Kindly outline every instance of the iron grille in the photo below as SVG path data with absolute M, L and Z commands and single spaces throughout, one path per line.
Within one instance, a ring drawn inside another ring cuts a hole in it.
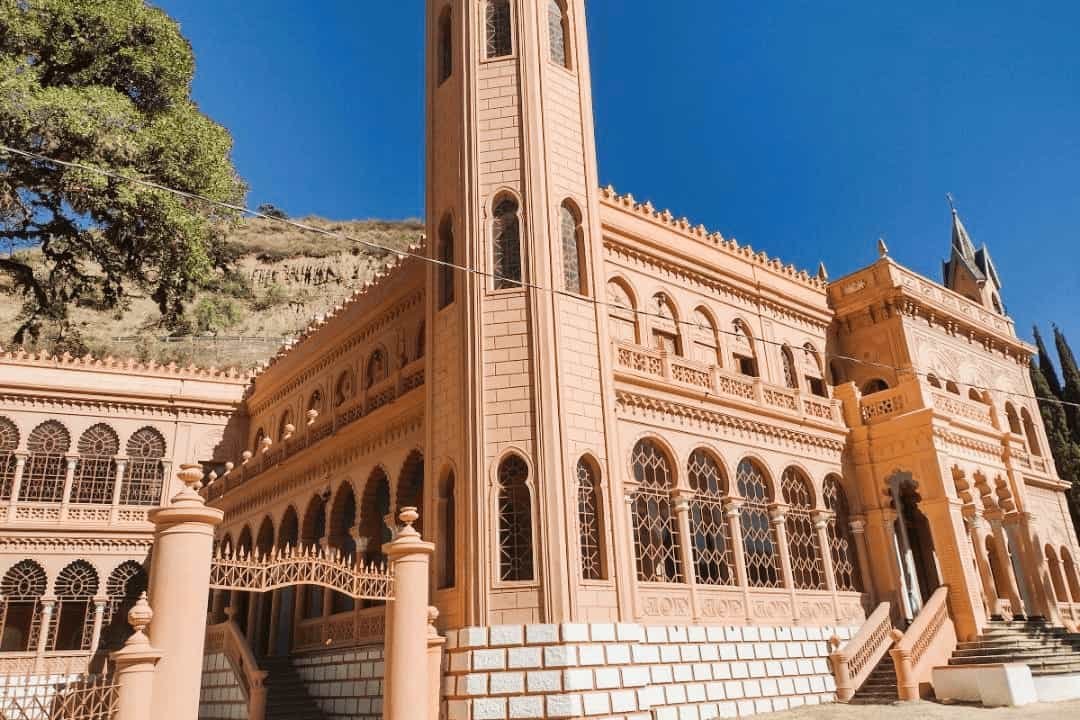
M 653 442 L 645 440 L 638 443 L 635 447 L 632 459 L 633 470 L 638 487 L 633 506 L 639 580 L 649 582 L 680 582 L 682 578 L 679 556 L 679 545 L 677 525 L 671 506 L 672 474 L 667 458 Z
M 0 647 L 3 651 L 24 652 L 35 649 L 37 624 L 39 615 L 39 600 L 46 590 L 48 579 L 44 569 L 37 563 L 32 560 L 23 560 L 9 569 L 0 582 L 0 595 L 5 599 L 3 623 L 0 633 L 2 640 Z
M 779 568 L 775 537 L 770 521 L 767 506 L 769 495 L 767 484 L 763 473 L 752 461 L 743 460 L 737 468 L 737 483 L 740 494 L 744 501 L 740 511 L 740 522 L 748 581 L 751 587 L 776 588 L 781 586 L 781 575 Z
M 497 203 L 494 209 L 493 236 L 493 257 L 496 290 L 514 288 L 521 286 L 522 270 L 520 227 L 518 215 L 518 203 L 512 198 L 506 197 Z
M 486 11 L 486 32 L 487 48 L 486 57 L 490 59 L 508 56 L 512 54 L 513 50 L 511 24 L 511 9 L 509 0 L 488 0 Z
M 25 676 L 0 676 L 0 718 L 7 720 L 111 720 L 117 712 L 118 692 L 113 679 L 93 676 L 70 680 L 65 676 L 47 676 L 29 674 Z
M 27 446 L 30 453 L 27 460 L 19 496 L 19 501 L 42 502 L 58 502 L 62 501 L 67 464 L 65 455 L 70 448 L 70 437 L 65 427 L 56 421 L 47 421 L 35 427 L 28 439 Z
M 50 640 L 50 648 L 60 650 L 84 650 L 89 648 L 92 637 L 93 617 L 92 599 L 98 592 L 99 580 L 96 572 L 88 562 L 79 559 L 65 567 L 58 576 L 55 583 L 56 607 L 54 613 L 52 638 Z
M 712 457 L 702 450 L 697 450 L 691 454 L 688 465 L 688 480 L 694 494 L 690 502 L 690 518 L 696 578 L 699 583 L 711 585 L 734 585 L 733 562 L 729 527 L 725 519 L 722 501 L 726 485 L 721 469 Z
M 528 581 L 534 579 L 533 558 L 531 498 L 526 484 L 528 468 L 524 460 L 516 455 L 510 455 L 500 464 L 498 474 L 500 488 L 498 501 L 500 576 L 503 581 Z
M 788 507 L 785 521 L 793 581 L 796 589 L 809 590 L 820 590 L 826 587 L 825 583 L 819 544 L 811 513 L 813 508 L 812 491 L 808 479 L 799 471 L 794 468 L 787 468 L 782 477 L 782 492 L 784 500 Z
M 598 487 L 592 467 L 586 460 L 582 459 L 577 462 L 577 484 L 579 531 L 582 568 L 582 578 L 588 580 L 603 580 L 603 563 L 601 545 Z
M 857 563 L 853 560 L 854 548 L 854 541 L 851 535 L 849 509 L 843 490 L 836 476 L 830 476 L 825 479 L 823 497 L 825 507 L 832 513 L 828 521 L 826 528 L 833 564 L 836 587 L 841 591 L 861 591 L 862 583 Z
M 87 504 L 111 504 L 116 480 L 116 464 L 114 458 L 119 452 L 119 441 L 114 431 L 108 425 L 98 424 L 86 430 L 81 436 L 78 443 L 78 451 L 80 455 L 74 474 L 70 500 L 74 503 Z
M 14 423 L 4 417 L 0 417 L 0 500 L 9 500 L 12 492 L 17 462 L 14 452 L 18 448 L 19 440 L 18 430 Z

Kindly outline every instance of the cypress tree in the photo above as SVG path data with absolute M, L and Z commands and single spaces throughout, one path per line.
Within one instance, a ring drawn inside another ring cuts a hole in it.
M 1064 381 L 1061 399 L 1066 402 L 1065 412 L 1072 435 L 1073 441 L 1080 443 L 1080 369 L 1068 343 L 1063 333 L 1055 325 L 1054 329 L 1055 339 Z
M 1052 455 L 1060 477 L 1070 484 L 1069 505 L 1075 527 L 1080 534 L 1080 444 L 1073 441 L 1066 415 L 1065 406 L 1052 400 L 1040 399 L 1039 404 L 1041 415 L 1045 426 Z M 1035 395 L 1039 398 L 1051 398 L 1052 391 L 1046 377 L 1040 367 L 1031 364 L 1031 376 Z
M 1053 396 L 1058 399 L 1063 399 L 1063 389 L 1056 370 L 1042 336 L 1036 324 L 1033 329 L 1035 339 L 1038 350 L 1038 368 L 1042 373 L 1046 381 Z

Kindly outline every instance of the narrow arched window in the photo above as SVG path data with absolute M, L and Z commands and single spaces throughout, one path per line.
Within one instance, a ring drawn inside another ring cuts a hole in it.
M 741 320 L 736 319 L 732 325 L 732 345 L 733 367 L 744 376 L 758 377 L 758 367 L 753 338 L 747 325 Z
M 1014 405 L 1011 403 L 1007 402 L 1005 407 L 1007 420 L 1010 432 L 1015 435 L 1022 435 L 1023 431 L 1021 427 L 1020 421 Z
M 307 408 L 309 412 L 314 410 L 317 415 L 323 411 L 323 399 L 321 391 L 322 390 L 316 389 L 310 395 Z
M 108 601 L 103 618 L 103 628 L 100 646 L 108 650 L 120 649 L 133 632 L 127 620 L 128 613 L 137 601 L 142 592 L 148 590 L 148 574 L 142 565 L 134 561 L 127 561 L 116 568 L 109 576 L 106 583 L 106 593 Z
M 77 446 L 79 454 L 72 485 L 70 499 L 71 503 L 94 504 L 111 504 L 117 474 L 115 457 L 119 452 L 119 440 L 112 428 L 104 424 L 96 424 L 88 429 L 81 435 Z
M 820 590 L 826 587 L 820 548 L 818 537 L 811 514 L 814 507 L 812 489 L 809 479 L 800 471 L 794 468 L 788 468 L 783 474 L 781 483 L 783 499 L 788 506 L 785 523 L 793 581 L 796 589 L 809 590 Z
M 504 196 L 496 202 L 493 212 L 492 236 L 493 244 L 493 260 L 495 280 L 494 284 L 496 289 L 507 289 L 520 287 L 522 278 L 522 260 L 519 206 L 516 200 L 509 196 Z
M 395 515 L 402 509 L 406 507 L 416 507 L 420 515 L 419 519 L 414 523 L 414 527 L 422 536 L 424 532 L 425 513 L 424 500 L 424 456 L 418 450 L 414 450 L 405 460 L 398 477 L 397 499 Z
M 820 357 L 814 346 L 808 343 L 802 347 L 802 358 L 803 376 L 806 382 L 806 386 L 813 395 L 824 397 L 828 396 Z
M 945 384 L 946 391 L 955 395 L 960 395 L 960 391 L 957 383 L 951 380 L 947 380 Z
M 257 454 L 262 450 L 266 442 L 268 436 L 264 428 L 260 427 L 255 434 L 252 451 Z
M 689 485 L 693 493 L 689 509 L 695 571 L 697 582 L 710 585 L 732 585 L 735 581 L 730 530 L 724 514 L 723 498 L 727 490 L 726 479 L 718 463 L 704 450 L 696 450 L 691 454 L 687 468 Z
M 1046 545 L 1044 551 L 1046 561 L 1051 578 L 1055 596 L 1058 603 L 1069 603 L 1069 598 L 1068 591 L 1063 574 L 1061 565 L 1058 560 L 1057 555 L 1052 546 Z
M 368 389 L 384 380 L 388 375 L 388 362 L 386 353 L 382 348 L 377 348 L 370 354 L 366 367 L 366 376 L 365 389 Z
M 585 274 L 586 262 L 584 248 L 584 238 L 581 221 L 581 216 L 573 205 L 568 200 L 559 208 L 564 282 L 564 287 L 569 292 L 587 295 L 588 291 Z
M 548 16 L 550 55 L 552 62 L 570 69 L 569 21 L 566 6 L 564 0 L 548 0 Z
M 1063 568 L 1069 587 L 1073 603 L 1080 603 L 1080 576 L 1070 553 L 1067 548 L 1062 547 L 1061 552 L 1061 561 Z
M 87 561 L 77 560 L 63 569 L 56 579 L 55 590 L 57 601 L 54 613 L 54 629 L 47 647 L 59 651 L 72 651 L 89 649 L 92 637 L 94 612 L 92 600 L 97 594 L 99 586 L 99 578 L 93 567 Z
M 697 308 L 694 313 L 694 338 L 693 359 L 709 365 L 720 365 L 719 343 L 716 323 L 711 314 L 704 308 Z
M 933 374 L 927 374 L 927 380 L 928 384 L 937 389 L 943 388 L 941 382 L 937 376 Z
M 154 506 L 161 502 L 162 487 L 164 482 L 164 467 L 163 462 L 166 452 L 165 438 L 155 428 L 145 427 L 135 432 L 128 441 L 127 448 L 128 461 L 122 481 L 120 503 L 126 505 Z
M 634 535 L 639 580 L 647 582 L 680 582 L 682 578 L 679 556 L 679 540 L 676 520 L 672 510 L 671 493 L 674 487 L 674 479 L 668 458 L 655 443 L 649 440 L 642 440 L 635 446 L 632 457 L 634 478 L 638 485 L 633 501 Z
M 439 487 L 439 499 L 438 518 L 439 540 L 437 551 L 439 555 L 439 589 L 453 588 L 456 583 L 456 525 L 455 480 L 453 470 L 447 472 Z
M 15 452 L 18 448 L 20 436 L 16 425 L 6 417 L 0 417 L 0 501 L 6 501 L 11 499 L 17 463 Z
M 826 529 L 834 571 L 836 589 L 840 591 L 861 591 L 862 584 L 850 522 L 850 511 L 844 492 L 838 477 L 830 476 L 825 479 L 823 490 L 823 499 L 825 507 L 831 514 L 828 519 Z
M 1034 455 L 1038 456 L 1042 456 L 1042 449 L 1037 430 L 1028 409 L 1024 407 L 1021 412 L 1021 417 L 1030 452 Z
M 785 345 L 781 349 L 784 385 L 789 388 L 796 389 L 799 387 L 797 374 L 794 357 L 791 348 Z
M 357 505 L 355 493 L 350 482 L 346 481 L 339 488 L 332 502 L 329 517 L 329 546 L 338 551 L 345 557 L 355 559 L 359 553 L 363 554 L 364 548 L 358 547 L 357 519 Z M 355 599 L 342 593 L 334 592 L 331 601 L 331 611 L 335 614 L 355 609 Z M 382 514 L 374 519 L 382 525 Z M 358 543 L 364 543 L 362 538 Z
M 875 378 L 868 381 L 862 386 L 862 395 L 869 395 L 885 391 L 889 389 L 888 384 L 883 379 Z
M 652 323 L 653 345 L 656 349 L 671 355 L 682 356 L 682 344 L 678 316 L 671 300 L 665 293 L 658 293 L 652 297 Z
M 591 463 L 583 458 L 578 461 L 576 469 L 580 549 L 582 567 L 582 578 L 586 580 L 604 580 L 604 556 L 601 543 L 602 532 L 601 528 L 600 497 L 597 475 Z
M 448 217 L 441 223 L 439 234 L 439 250 L 438 257 L 440 264 L 436 271 L 438 282 L 438 308 L 442 309 L 453 303 L 455 291 L 454 284 L 454 270 L 453 266 L 455 254 L 452 218 Z
M 526 482 L 528 478 L 528 466 L 522 458 L 516 455 L 510 455 L 501 462 L 498 469 L 498 483 L 499 559 L 500 579 L 504 581 L 530 581 L 534 579 L 532 514 L 530 494 Z
M 768 504 L 771 500 L 769 489 L 763 471 L 752 460 L 743 460 L 738 466 L 736 479 L 739 493 L 742 499 L 739 515 L 748 583 L 752 587 L 776 588 L 781 586 L 782 579 L 774 531 L 770 522 Z
M 509 56 L 513 53 L 512 22 L 510 0 L 488 0 L 486 10 L 486 58 L 491 59 Z
M 295 431 L 295 426 L 291 409 L 286 409 L 283 413 L 278 425 L 278 441 L 283 442 L 291 437 Z
M 607 285 L 607 301 L 612 333 L 616 339 L 624 342 L 633 343 L 638 343 L 636 305 L 633 296 L 627 287 L 618 280 L 610 280 Z
M 353 398 L 354 394 L 354 380 L 352 370 L 345 370 L 339 376 L 335 388 L 335 394 L 334 401 L 335 407 L 340 407 Z
M 381 547 L 392 539 L 391 532 L 384 519 L 391 513 L 391 500 L 389 479 L 383 467 L 376 467 L 369 476 L 363 492 L 358 525 L 359 542 L 358 553 L 367 562 L 383 563 L 387 560 Z
M 304 520 L 301 533 L 301 544 L 306 548 L 316 548 L 326 533 L 326 504 L 322 497 L 316 495 L 310 501 L 305 511 Z M 321 617 L 323 610 L 323 601 L 324 591 L 322 587 L 313 585 L 306 585 L 301 596 L 301 618 L 310 619 Z
M 441 14 L 438 25 L 438 83 L 441 84 L 451 77 L 453 70 L 453 41 L 452 18 L 452 8 L 448 6 Z
M 58 422 L 50 420 L 38 425 L 30 434 L 27 441 L 28 456 L 19 494 L 19 501 L 42 502 L 60 502 L 63 495 L 67 463 L 65 455 L 70 449 L 70 437 L 65 427 Z
M 22 652 L 33 651 L 37 644 L 39 602 L 46 590 L 48 579 L 44 569 L 33 560 L 23 560 L 7 571 L 0 582 L 0 594 L 5 602 L 5 613 L 0 613 L 0 652 Z

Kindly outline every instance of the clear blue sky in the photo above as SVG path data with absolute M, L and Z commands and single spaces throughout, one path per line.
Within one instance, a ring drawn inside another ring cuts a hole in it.
M 588 0 L 601 181 L 812 271 L 823 259 L 834 279 L 874 260 L 876 238 L 884 233 L 895 259 L 937 280 L 948 251 L 949 215 L 944 193 L 951 191 L 976 242 L 989 244 L 1005 286 L 1003 296 L 1024 338 L 1033 322 L 1061 324 L 1080 351 L 1080 196 L 1080 3 L 914 0 L 904 3 L 777 0 L 773 2 Z M 195 95 L 205 111 L 234 132 L 236 166 L 251 186 L 250 205 L 270 201 L 294 215 L 316 214 L 333 219 L 418 217 L 423 215 L 423 1 L 159 0 L 157 4 L 179 20 L 198 57 Z

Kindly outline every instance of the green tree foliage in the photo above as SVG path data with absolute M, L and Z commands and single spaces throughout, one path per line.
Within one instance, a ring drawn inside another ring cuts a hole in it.
M 1060 477 L 1071 485 L 1069 506 L 1077 532 L 1080 533 L 1080 444 L 1075 439 L 1075 428 L 1070 425 L 1069 414 L 1070 406 L 1062 403 L 1067 391 L 1068 379 L 1064 387 L 1059 381 L 1050 356 L 1036 326 L 1035 336 L 1039 351 L 1039 362 L 1031 364 L 1031 375 L 1034 392 L 1039 401 L 1039 405 L 1051 451 Z M 1076 370 L 1076 363 L 1064 337 L 1055 327 L 1055 338 L 1063 370 L 1068 378 L 1068 373 Z
M 234 326 L 241 320 L 240 310 L 236 302 L 231 299 L 215 296 L 208 296 L 198 301 L 195 305 L 193 312 L 196 328 L 199 333 L 210 333 L 215 334 Z
M 1067 403 L 1065 410 L 1074 442 L 1080 443 L 1080 369 L 1064 334 L 1055 325 L 1054 330 L 1055 340 L 1062 371 L 1063 383 L 1062 392 L 1060 398 Z
M 246 191 L 230 160 L 232 141 L 228 132 L 201 113 L 189 95 L 194 66 L 193 52 L 174 21 L 142 0 L 0 0 L 0 143 L 71 162 L 95 166 L 222 201 L 240 203 Z M 200 202 L 82 170 L 59 167 L 0 152 L 0 239 L 32 250 L 0 259 L 0 271 L 10 276 L 25 299 L 23 321 L 14 340 L 35 339 L 46 322 L 64 328 L 72 304 L 91 302 L 106 308 L 121 306 L 131 293 L 145 293 L 154 299 L 167 326 L 177 325 L 192 291 L 230 261 L 223 234 L 237 218 Z
M 1058 398 L 1062 398 L 1062 386 L 1056 370 L 1038 326 L 1034 326 L 1033 330 L 1038 352 L 1038 369 L 1041 370 L 1046 381 L 1053 396 Z

